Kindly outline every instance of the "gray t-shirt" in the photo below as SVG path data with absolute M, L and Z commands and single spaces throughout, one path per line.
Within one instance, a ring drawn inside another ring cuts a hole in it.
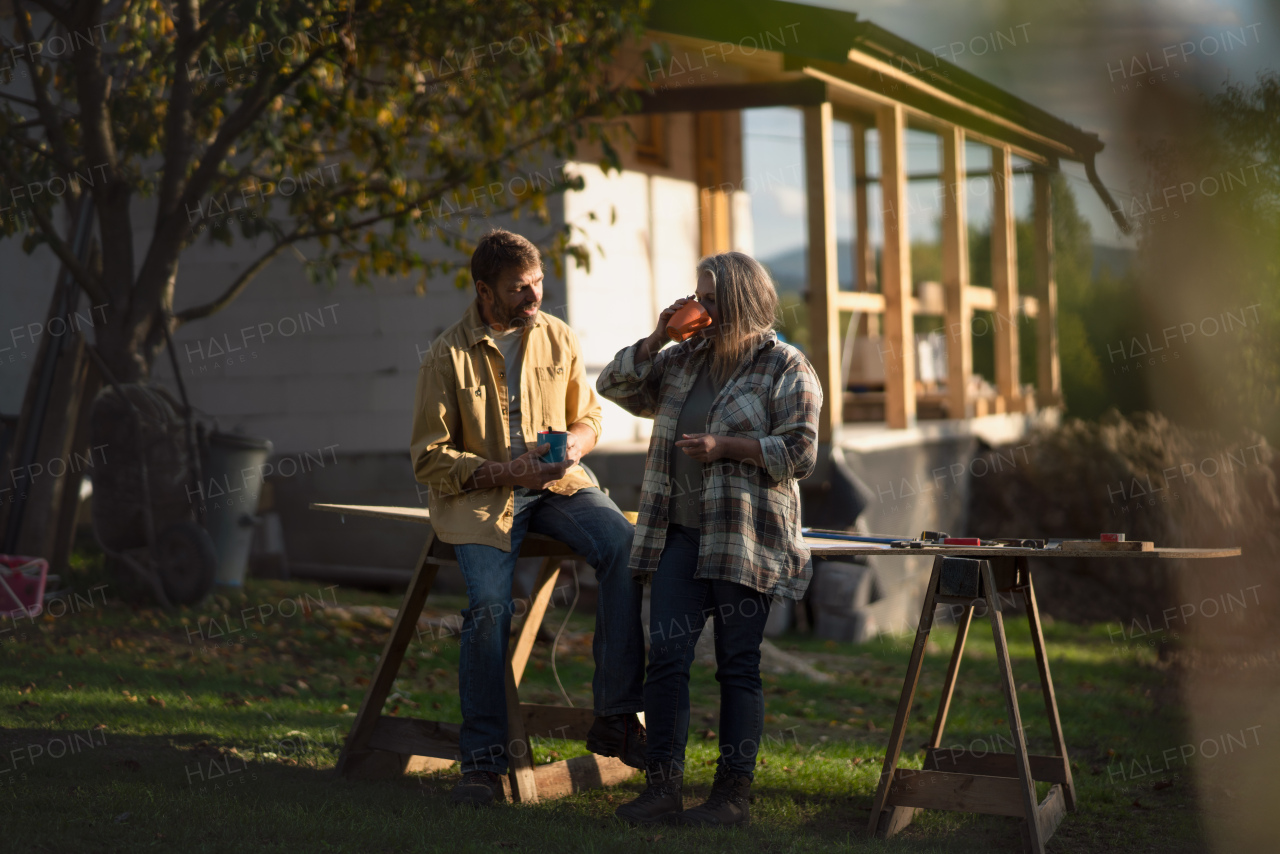
M 527 448 L 521 427 L 521 414 L 520 385 L 524 336 L 524 327 L 515 326 L 501 332 L 489 331 L 495 343 L 504 357 L 507 390 L 510 450 L 511 460 L 527 452 Z
M 673 447 L 671 451 L 671 494 L 668 518 L 669 522 L 696 528 L 700 526 L 702 503 L 703 463 L 696 461 L 680 448 Z M 685 433 L 706 433 L 710 408 L 721 387 L 714 382 L 709 363 L 699 373 L 683 404 L 677 423 L 675 440 L 680 441 Z

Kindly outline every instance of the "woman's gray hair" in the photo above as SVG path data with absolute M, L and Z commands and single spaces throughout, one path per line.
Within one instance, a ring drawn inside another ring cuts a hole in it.
M 720 318 L 713 339 L 712 371 L 717 382 L 724 383 L 745 357 L 749 355 L 775 324 L 778 306 L 776 289 L 767 271 L 758 261 L 741 252 L 728 252 L 705 257 L 697 264 L 698 276 L 705 270 L 712 276 Z

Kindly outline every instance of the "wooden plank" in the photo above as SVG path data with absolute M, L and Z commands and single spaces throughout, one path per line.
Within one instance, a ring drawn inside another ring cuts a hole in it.
M 933 621 L 937 584 L 942 562 L 941 558 L 935 558 L 905 676 L 899 702 L 890 734 L 878 787 L 873 802 L 869 824 L 869 832 L 873 834 L 880 832 L 882 818 L 881 813 L 887 804 L 888 792 L 894 781 L 905 735 L 906 726 L 922 666 L 924 652 Z M 895 822 L 891 822 L 885 826 L 890 828 Z
M 889 804 L 928 809 L 936 809 L 1021 817 L 1027 814 L 1019 781 L 1013 778 L 995 777 L 927 770 L 899 769 L 889 792 Z
M 1039 612 L 1029 568 L 1025 558 L 1020 560 L 1027 579 L 1024 596 L 1025 606 L 1043 694 L 1054 748 L 1059 755 L 1063 778 L 1053 780 L 1064 785 L 1065 808 L 1075 812 L 1076 806 L 1075 789 L 1056 699 Z
M 638 772 L 615 757 L 605 757 L 589 754 L 534 767 L 534 774 L 539 798 L 558 798 L 578 793 L 587 789 L 614 786 L 633 777 Z
M 423 756 L 454 760 L 461 759 L 459 744 L 460 724 L 411 718 L 380 715 L 367 744 L 371 748 L 411 756 Z
M 867 147 L 866 136 L 868 128 L 861 122 L 853 122 L 851 126 L 855 211 L 855 236 L 853 266 L 856 279 L 855 286 L 858 293 L 869 296 L 878 288 L 878 278 L 874 251 L 870 241 L 870 225 L 868 205 Z M 864 313 L 859 320 L 857 331 L 858 336 L 874 335 L 878 337 L 880 333 L 880 318 L 870 318 Z M 880 296 L 878 313 L 883 313 L 883 297 Z
M 883 313 L 885 309 L 885 300 L 882 294 L 857 291 L 838 291 L 834 298 L 837 311 L 846 311 L 877 314 Z
M 427 537 L 420 554 L 413 579 L 398 610 L 391 630 L 336 766 L 336 773 L 345 776 L 348 754 L 368 749 L 370 740 L 381 716 L 382 709 L 401 665 L 406 648 L 415 635 L 418 618 L 435 579 L 438 567 L 428 559 L 435 536 L 433 530 Z
M 1045 799 L 1039 805 L 1037 809 L 1037 822 L 1039 829 L 1039 839 L 1041 847 L 1045 846 L 1065 816 L 1066 810 L 1062 787 L 1056 784 L 1048 792 Z M 1029 849 L 1033 846 L 1030 837 L 1030 829 L 1026 821 L 1020 822 L 1025 847 Z
M 831 104 L 804 107 L 804 148 L 806 183 L 808 242 L 808 300 L 810 335 L 810 359 L 822 383 L 824 398 L 828 403 L 823 407 L 819 422 L 819 443 L 830 443 L 844 421 L 840 403 L 842 391 L 839 318 L 836 303 L 838 281 L 834 170 Z
M 942 688 L 937 715 L 929 744 L 935 748 L 940 746 L 947 719 L 959 668 L 972 618 L 973 610 L 972 606 L 966 606 L 957 623 L 957 632 L 952 654 Z
M 1005 632 L 997 583 L 990 562 L 983 562 L 983 573 L 999 673 L 1002 688 L 1005 695 L 1009 725 L 1014 744 L 1015 764 L 1023 809 L 1021 814 L 1034 826 L 1032 854 L 1044 854 L 1044 846 L 1040 840 L 1036 809 L 1037 803 L 1034 780 L 1031 772 L 1017 697 L 1016 687 Z
M 836 544 L 832 541 L 818 538 L 805 538 L 806 544 L 812 551 L 815 558 L 863 555 L 882 555 L 902 557 L 935 556 L 966 556 L 988 558 L 1036 557 L 1046 559 L 1068 558 L 1147 559 L 1160 559 L 1169 560 L 1221 558 L 1238 556 L 1242 553 L 1240 547 L 1202 548 L 1174 548 L 1156 547 L 1153 551 L 1113 553 L 1075 549 L 1037 549 L 1013 547 L 951 546 L 932 546 L 898 549 L 874 545 L 851 543 Z
M 1038 168 L 1033 174 L 1034 275 L 1040 310 L 1037 319 L 1037 403 L 1042 407 L 1062 405 L 1057 316 L 1057 291 L 1055 271 L 1055 253 L 1053 237 L 1051 186 L 1051 173 Z
M 520 708 L 518 691 L 510 661 L 505 665 L 506 698 L 508 726 L 506 749 L 509 768 L 508 774 L 512 800 L 518 803 L 536 803 L 539 798 L 532 760 L 532 749 L 525 732 L 523 715 Z
M 559 572 L 560 557 L 546 557 L 532 591 L 529 607 L 511 653 L 511 664 L 515 685 L 518 687 L 555 587 Z
M 885 302 L 883 338 L 881 348 L 885 371 L 886 397 L 885 409 L 887 425 L 893 429 L 903 429 L 914 425 L 916 420 L 914 327 L 911 304 L 912 284 L 906 193 L 905 169 L 904 114 L 901 105 L 893 104 L 877 111 L 877 128 L 879 132 L 884 244 L 883 248 L 881 289 Z
M 971 285 L 966 293 L 970 310 L 978 310 L 995 311 L 997 306 L 995 292 L 989 287 Z M 1038 317 L 1039 309 L 1039 302 L 1036 297 L 1020 294 L 1017 299 L 1018 313 L 1030 317 Z
M 793 80 L 681 87 L 652 92 L 636 92 L 640 100 L 640 113 L 653 113 L 725 111 L 777 106 L 794 106 L 798 107 L 817 106 L 827 101 L 827 87 L 824 82 L 810 78 Z
M 1005 402 L 1007 411 L 1020 411 L 1019 345 L 1017 305 L 1018 293 L 1015 214 L 1013 197 L 1011 153 L 1008 146 L 992 146 L 992 197 L 991 248 L 992 288 L 995 298 L 995 368 L 997 392 Z
M 526 734 L 531 737 L 556 738 L 574 740 L 586 740 L 587 732 L 595 721 L 594 711 L 589 708 L 578 709 L 561 706 L 543 705 L 522 703 L 520 707 Z
M 1017 763 L 1015 754 L 989 752 L 979 755 L 967 749 L 954 750 L 940 747 L 926 747 L 924 768 L 928 769 L 988 776 L 1017 778 Z M 1070 777 L 1069 769 L 1061 756 L 1027 755 L 1033 780 L 1056 783 L 1065 783 Z
M 435 773 L 448 770 L 455 764 L 455 760 L 434 757 L 420 756 L 410 756 L 404 769 L 404 773 Z
M 967 197 L 964 130 L 952 124 L 942 136 L 944 209 L 942 228 L 942 254 L 948 362 L 947 392 L 948 396 L 948 415 L 952 418 L 967 418 L 972 416 L 972 407 L 967 397 L 968 381 L 972 372 L 972 311 L 969 301 L 969 251 L 966 201 Z
M 700 112 L 695 117 L 695 178 L 699 188 L 700 208 L 700 252 L 703 256 L 719 254 L 730 250 L 729 196 L 727 191 L 723 115 L 719 112 Z
M 1108 542 L 1093 540 L 1065 540 L 1062 544 L 1062 548 L 1080 551 L 1103 552 L 1149 552 L 1154 550 L 1154 543 L 1150 541 L 1132 541 Z

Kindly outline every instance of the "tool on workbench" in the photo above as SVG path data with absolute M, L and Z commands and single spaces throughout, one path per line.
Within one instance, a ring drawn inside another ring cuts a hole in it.
M 801 531 L 802 535 L 825 539 L 843 540 L 857 542 L 879 543 L 888 544 L 909 541 L 910 537 L 866 534 L 861 534 L 844 531 L 802 527 Z

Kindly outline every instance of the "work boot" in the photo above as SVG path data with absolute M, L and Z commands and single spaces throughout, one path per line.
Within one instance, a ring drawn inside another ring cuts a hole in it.
M 589 751 L 598 755 L 609 757 L 618 757 L 627 765 L 634 768 L 642 769 L 646 767 L 646 731 L 635 713 L 622 714 L 596 717 L 587 735 L 586 746 Z
M 451 794 L 453 805 L 486 806 L 505 799 L 501 776 L 494 772 L 477 770 L 464 773 L 461 779 L 454 787 Z
M 720 826 L 747 826 L 750 820 L 749 805 L 752 777 L 735 774 L 718 767 L 710 795 L 704 803 L 681 813 L 675 817 L 675 823 L 687 826 L 715 827 Z
M 620 819 L 632 825 L 649 825 L 659 823 L 670 823 L 671 819 L 679 815 L 683 807 L 682 788 L 682 769 L 672 762 L 650 764 L 646 769 L 647 787 L 637 798 L 617 808 L 614 814 Z

